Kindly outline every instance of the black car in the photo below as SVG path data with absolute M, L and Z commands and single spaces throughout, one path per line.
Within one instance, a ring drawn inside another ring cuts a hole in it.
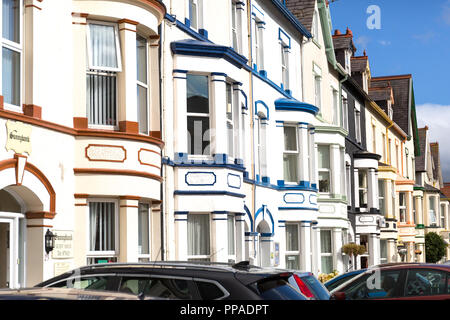
M 54 287 L 109 291 L 132 293 L 140 297 L 153 297 L 171 299 L 196 300 L 230 299 L 235 300 L 282 300 L 286 299 L 293 300 L 306 300 L 308 299 L 288 282 L 293 273 L 280 270 L 251 266 L 247 261 L 235 264 L 217 263 L 175 262 L 153 262 L 151 263 L 118 263 L 90 265 L 70 271 L 36 285 L 36 287 Z

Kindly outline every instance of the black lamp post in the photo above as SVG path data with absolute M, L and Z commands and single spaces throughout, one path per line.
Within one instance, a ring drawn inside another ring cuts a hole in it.
M 48 229 L 45 235 L 45 250 L 47 254 L 53 250 L 55 245 L 55 239 L 56 235 L 55 235 Z

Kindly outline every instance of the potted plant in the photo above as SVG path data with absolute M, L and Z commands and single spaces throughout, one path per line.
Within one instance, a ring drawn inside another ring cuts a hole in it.
M 357 256 L 365 253 L 366 251 L 366 247 L 363 245 L 359 245 L 355 243 L 348 243 L 342 247 L 342 252 L 346 254 L 350 257 L 351 257 L 352 261 L 353 268 L 356 269 L 356 260 Z

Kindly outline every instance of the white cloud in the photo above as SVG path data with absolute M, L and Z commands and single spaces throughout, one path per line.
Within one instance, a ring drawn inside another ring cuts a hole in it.
M 359 45 L 363 48 L 361 49 L 367 49 L 367 46 L 370 41 L 370 38 L 366 36 L 360 36 L 354 40 L 355 44 Z
M 434 32 L 430 31 L 428 31 L 428 32 L 420 34 L 416 34 L 412 35 L 412 39 L 413 38 L 423 43 L 427 43 L 432 40 L 432 39 L 436 37 L 436 35 Z
M 437 104 L 427 103 L 426 104 L 418 105 L 416 109 L 417 113 L 417 123 L 419 128 L 423 128 L 426 124 L 429 128 L 429 134 L 430 142 L 438 142 L 439 144 L 440 159 L 442 172 L 444 181 L 450 181 L 450 149 L 449 145 L 450 131 L 450 105 L 441 105 Z
M 450 25 L 450 1 L 448 0 L 442 7 L 442 16 L 443 20 L 446 24 Z
M 381 45 L 386 46 L 391 45 L 391 41 L 384 40 L 380 40 L 379 42 Z

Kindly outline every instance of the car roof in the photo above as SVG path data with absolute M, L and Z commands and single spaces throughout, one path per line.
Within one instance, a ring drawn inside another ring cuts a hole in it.
M 40 288 L 32 287 L 34 288 L 8 289 L 4 289 L 0 290 L 0 300 L 6 300 L 24 299 L 29 300 L 34 299 L 39 300 L 37 299 L 78 300 L 116 300 L 114 299 L 123 300 L 137 300 L 140 298 L 136 295 L 127 293 L 103 291 L 87 290 L 68 288 L 54 288 L 50 287 Z
M 97 264 L 89 265 L 74 269 L 35 285 L 38 287 L 48 285 L 48 283 L 56 281 L 70 277 L 77 273 L 82 273 L 86 274 L 99 272 L 112 273 L 127 273 L 132 270 L 137 273 L 144 273 L 151 270 L 159 274 L 164 274 L 164 270 L 174 270 L 174 276 L 183 276 L 200 277 L 204 276 L 208 277 L 208 273 L 214 273 L 213 278 L 222 275 L 232 274 L 242 282 L 246 284 L 258 281 L 263 278 L 272 277 L 276 277 L 282 275 L 290 276 L 293 272 L 286 270 L 267 267 L 261 267 L 250 265 L 248 261 L 244 261 L 234 264 L 230 263 L 185 261 L 156 261 L 152 262 L 132 263 L 117 263 Z M 183 274 L 183 270 L 189 271 L 189 274 Z
M 450 271 L 450 265 L 437 264 L 427 263 L 389 263 L 385 264 L 377 265 L 363 270 L 360 274 L 346 282 L 340 285 L 331 291 L 331 293 L 337 292 L 350 283 L 370 272 L 373 272 L 375 269 L 386 270 L 407 269 L 418 268 L 441 269 L 442 270 Z

